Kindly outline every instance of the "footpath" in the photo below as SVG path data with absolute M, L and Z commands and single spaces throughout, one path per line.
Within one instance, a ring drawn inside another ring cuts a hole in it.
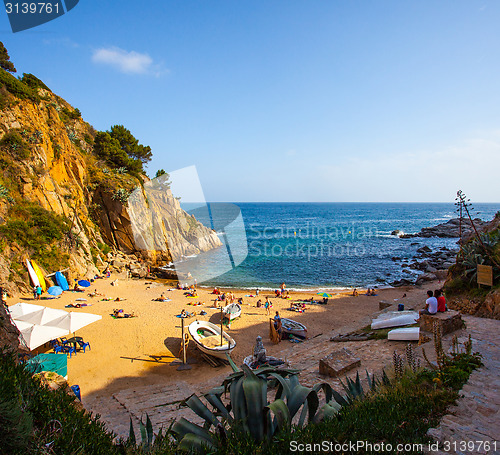
M 466 316 L 462 316 L 467 326 L 466 333 L 471 335 L 473 343 L 473 351 L 478 351 L 482 354 L 483 366 L 471 374 L 468 382 L 459 393 L 461 397 L 443 418 L 438 427 L 429 430 L 429 435 L 439 442 L 440 451 L 428 452 L 433 455 L 450 454 L 468 455 L 483 454 L 500 455 L 500 321 Z M 122 437 L 127 438 L 131 419 L 138 434 L 138 420 L 145 417 L 146 413 L 150 416 L 155 432 L 167 428 L 173 419 L 183 416 L 195 422 L 199 419 L 188 408 L 179 409 L 177 404 L 194 392 L 200 393 L 220 384 L 228 372 L 221 373 L 221 375 L 203 384 L 199 384 L 195 389 L 182 381 L 174 384 L 138 387 L 120 391 L 107 400 L 96 400 L 85 404 L 87 410 L 99 413 L 107 428 Z M 402 354 L 405 348 L 401 343 L 384 340 L 371 340 L 367 342 L 355 342 L 333 343 L 329 341 L 332 333 L 298 344 L 292 344 L 280 353 L 289 362 L 291 367 L 301 369 L 300 379 L 302 384 L 308 386 L 324 381 L 328 382 L 337 390 L 342 391 L 340 380 L 319 375 L 318 367 L 319 360 L 332 351 L 344 347 L 352 350 L 361 361 L 360 376 L 365 377 L 365 369 L 371 374 L 379 375 L 382 368 L 390 368 L 392 364 L 392 352 L 397 349 Z M 354 328 L 343 327 L 340 332 L 345 333 Z M 356 374 L 356 370 L 351 370 L 348 375 L 352 377 Z
M 455 406 L 449 409 L 449 414 L 443 417 L 438 427 L 429 430 L 428 434 L 440 442 L 441 451 L 428 452 L 434 454 L 449 454 L 470 455 L 477 454 L 500 455 L 500 321 L 469 316 L 462 316 L 466 324 L 467 332 L 471 335 L 473 343 L 473 352 L 477 351 L 482 354 L 483 366 L 472 373 L 467 384 L 466 383 L 460 393 L 461 397 Z

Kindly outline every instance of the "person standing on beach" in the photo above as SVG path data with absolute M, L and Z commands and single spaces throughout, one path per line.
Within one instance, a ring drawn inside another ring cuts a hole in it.
M 266 297 L 266 300 L 264 306 L 266 310 L 266 315 L 269 316 L 270 314 L 270 309 L 272 306 L 272 304 L 268 297 Z
M 42 288 L 39 284 L 36 288 L 36 296 L 37 294 L 36 299 L 39 300 L 40 300 L 42 292 Z
M 276 311 L 276 315 L 274 317 L 274 327 L 276 330 L 278 334 L 278 338 L 280 342 L 281 341 L 282 331 L 282 323 L 281 318 L 278 311 Z
M 33 299 L 36 300 L 37 300 L 37 286 L 34 286 L 33 289 Z
M 285 294 L 285 290 L 286 286 L 285 282 L 283 282 L 280 287 L 282 299 L 284 295 Z

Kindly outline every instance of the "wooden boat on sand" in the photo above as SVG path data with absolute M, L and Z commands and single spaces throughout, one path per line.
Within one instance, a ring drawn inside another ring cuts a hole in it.
M 224 307 L 222 311 L 223 315 L 223 317 L 231 321 L 241 316 L 242 310 L 241 305 L 238 303 L 233 303 Z
M 188 331 L 199 350 L 206 354 L 222 359 L 226 360 L 226 354 L 230 354 L 236 345 L 236 341 L 225 332 L 222 332 L 222 346 L 221 343 L 221 328 L 213 323 L 206 321 L 193 321 L 188 327 Z
M 297 338 L 305 339 L 308 337 L 307 330 L 306 326 L 298 322 L 291 319 L 285 318 L 281 318 L 282 326 L 282 338 L 286 339 L 290 336 L 299 337 Z

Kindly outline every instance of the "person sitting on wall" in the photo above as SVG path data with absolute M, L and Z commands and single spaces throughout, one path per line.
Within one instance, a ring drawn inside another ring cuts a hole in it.
M 438 303 L 437 299 L 434 296 L 433 291 L 429 290 L 427 293 L 428 299 L 427 297 L 425 308 L 421 310 L 419 310 L 419 315 L 425 314 L 430 315 L 434 315 L 437 313 Z
M 445 297 L 442 294 L 442 290 L 434 290 L 434 295 L 437 299 L 437 312 L 443 312 L 447 311 L 447 306 Z

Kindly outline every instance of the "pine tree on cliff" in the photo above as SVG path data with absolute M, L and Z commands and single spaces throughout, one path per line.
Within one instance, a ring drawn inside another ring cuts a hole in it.
M 150 147 L 139 144 L 138 140 L 134 137 L 130 131 L 122 125 L 114 125 L 109 132 L 110 136 L 118 141 L 122 150 L 127 154 L 130 159 L 140 161 L 142 166 L 151 160 L 152 154 Z
M 7 51 L 7 50 L 2 42 L 0 42 L 0 68 L 1 68 L 12 73 L 13 73 L 17 72 L 16 68 L 15 68 L 13 63 L 10 61 L 10 57 Z

